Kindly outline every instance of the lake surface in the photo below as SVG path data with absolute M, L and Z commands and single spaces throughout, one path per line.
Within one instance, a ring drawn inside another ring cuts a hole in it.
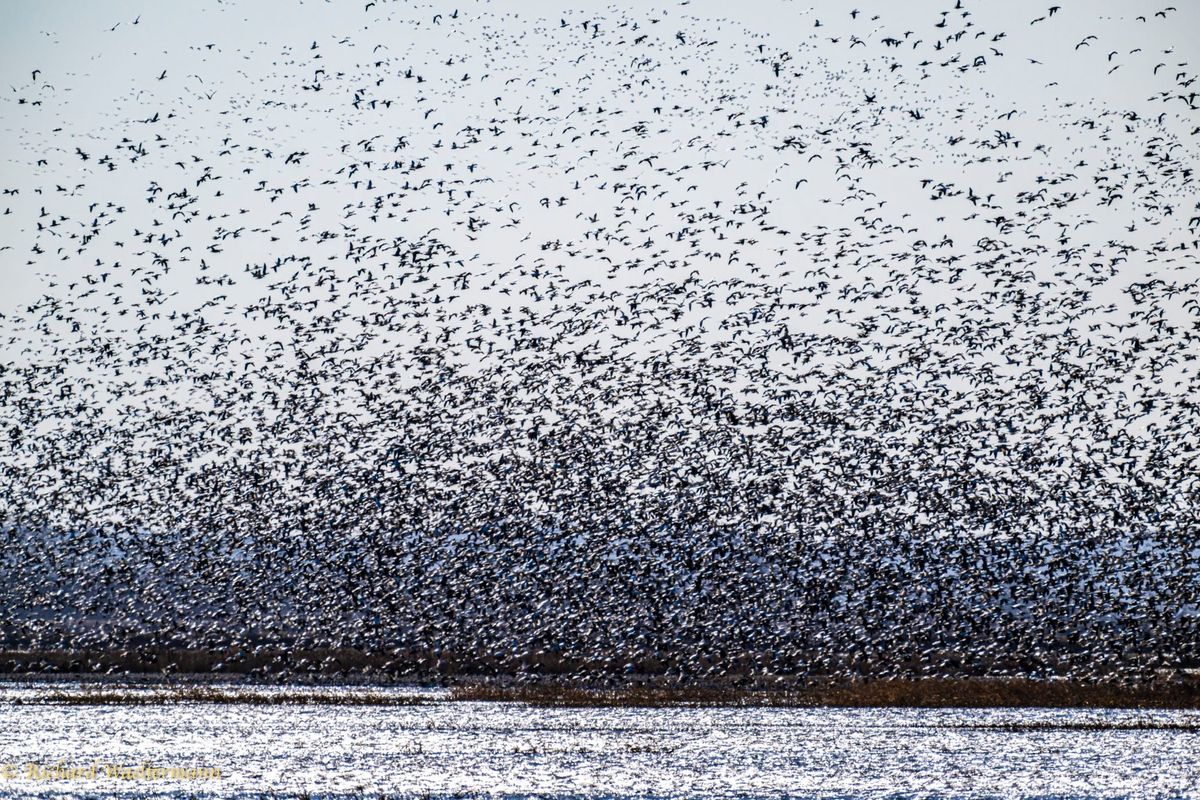
M 1148 711 L 687 708 L 651 709 L 543 709 L 505 703 L 434 702 L 412 706 L 255 705 L 196 703 L 138 706 L 67 706 L 43 703 L 47 686 L 9 685 L 0 688 L 0 797 L 219 797 L 380 794 L 410 796 L 728 797 L 909 798 L 1200 798 L 1200 712 Z M 147 763 L 161 769 L 219 768 L 221 777 L 111 777 L 103 773 L 109 763 L 128 769 Z M 96 774 L 57 779 L 27 775 L 30 761 L 43 770 L 98 767 Z

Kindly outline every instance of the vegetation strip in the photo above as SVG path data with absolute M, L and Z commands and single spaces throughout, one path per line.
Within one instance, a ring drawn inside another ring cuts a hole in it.
M 33 699 L 17 698 L 12 703 L 29 705 L 40 704 L 69 705 L 158 705 L 178 703 L 202 703 L 256 705 L 334 705 L 357 706 L 405 706 L 418 705 L 428 702 L 425 698 L 378 693 L 348 692 L 298 692 L 294 691 L 260 692 L 203 687 L 189 687 L 181 689 L 155 690 L 134 690 L 120 689 L 48 692 Z
M 848 684 L 830 684 L 776 691 L 729 688 L 626 687 L 615 689 L 593 689 L 553 685 L 500 686 L 483 684 L 458 686 L 451 690 L 451 700 L 520 702 L 537 706 L 562 707 L 665 707 L 695 705 L 713 706 L 838 707 L 1002 708 L 1007 707 L 1200 709 L 1200 686 L 1185 684 L 1130 686 L 1018 680 L 885 680 Z
M 66 688 L 49 685 L 34 697 L 15 697 L 8 701 L 13 704 L 74 705 L 157 705 L 179 703 L 278 705 L 410 706 L 442 702 L 512 702 L 541 707 L 578 708 L 600 707 L 661 708 L 698 706 L 719 707 L 785 707 L 1004 708 L 1200 709 L 1200 685 L 1189 683 L 1134 685 L 1068 683 L 1063 681 L 926 679 L 817 684 L 774 690 L 720 686 L 678 686 L 644 685 L 603 688 L 547 683 L 515 685 L 464 683 L 452 687 L 446 697 L 414 696 L 374 690 L 319 687 L 309 689 L 195 685 L 127 685 Z

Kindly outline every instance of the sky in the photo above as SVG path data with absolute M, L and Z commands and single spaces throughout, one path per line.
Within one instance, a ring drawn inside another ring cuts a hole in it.
M 474 304 L 534 309 L 547 325 L 560 301 L 547 287 L 593 281 L 590 291 L 628 293 L 646 280 L 752 281 L 803 298 L 820 279 L 832 287 L 785 321 L 796 332 L 856 336 L 887 302 L 864 296 L 895 280 L 895 254 L 926 254 L 939 279 L 922 281 L 909 312 L 920 315 L 943 304 L 964 319 L 990 309 L 1011 322 L 1019 312 L 996 299 L 1006 287 L 970 276 L 991 249 L 1020 254 L 1051 300 L 1077 292 L 1090 263 L 1127 253 L 1113 278 L 1095 286 L 1087 302 L 1122 325 L 1135 310 L 1130 288 L 1154 280 L 1178 284 L 1195 264 L 1194 214 L 1197 114 L 1178 93 L 1199 54 L 1200 7 L 1119 2 L 1049 3 L 916 2 L 578 3 L 216 2 L 179 4 L 120 2 L 7 3 L 0 64 L 8 89 L 0 103 L 0 314 L 8 358 L 37 360 L 53 342 L 27 310 L 42 297 L 71 297 L 75 316 L 128 343 L 156 330 L 169 334 L 169 312 L 213 313 L 267 342 L 286 341 L 292 332 L 244 309 L 280 293 L 247 273 L 279 263 L 311 286 L 326 272 L 340 280 L 388 266 L 388 249 L 400 240 L 445 243 L 436 306 L 470 321 Z M 692 307 L 667 326 L 696 326 L 710 345 L 734 335 L 716 323 L 753 311 L 758 294 L 709 313 Z M 472 331 L 431 324 L 369 345 L 404 346 L 420 335 L 467 337 Z M 93 282 L 162 265 L 164 274 L 130 273 L 117 296 L 79 298 Z M 1021 335 L 1055 335 L 1098 319 L 1091 315 L 1071 322 L 1038 319 Z M 672 339 L 602 340 L 615 351 L 652 352 Z M 1166 318 L 1187 323 L 1189 290 L 1161 299 Z M 109 302 L 161 308 L 159 319 L 109 312 Z M 1022 222 L 1018 213 L 1061 192 L 1071 198 Z M 1192 391 L 1192 374 L 1167 372 L 1173 398 Z M 869 336 L 880 348 L 906 340 L 879 330 Z M 422 172 L 381 168 L 425 158 Z M 370 206 L 385 191 L 395 202 L 382 213 Z M 971 267 L 962 281 L 944 279 L 960 262 Z M 859 370 L 876 371 L 890 358 L 879 353 Z M 268 347 L 247 341 L 246 357 L 262 357 Z M 1017 374 L 994 348 L 998 374 Z M 1130 184 L 1106 199 L 1103 191 L 1121 179 Z M 1065 262 L 1075 277 L 1053 278 Z
M 846 4 L 789 2 L 629 4 L 536 2 L 432 4 L 302 2 L 156 4 L 145 2 L 47 2 L 7 2 L 0 67 L 9 89 L 0 108 L 0 184 L 21 190 L 21 202 L 5 197 L 12 214 L 1 217 L 3 306 L 10 308 L 39 294 L 47 276 L 71 273 L 78 263 L 24 264 L 42 206 L 141 196 L 160 163 L 103 175 L 74 152 L 102 150 L 132 131 L 149 131 L 135 120 L 171 112 L 172 157 L 213 147 L 231 127 L 224 118 L 235 113 L 252 119 L 243 134 L 278 152 L 290 147 L 310 150 L 305 166 L 315 174 L 343 167 L 340 145 L 361 134 L 424 136 L 422 115 L 432 106 L 451 123 L 545 103 L 545 87 L 555 83 L 580 97 L 605 95 L 625 66 L 608 57 L 616 46 L 587 47 L 577 25 L 592 16 L 606 26 L 658 16 L 663 31 L 689 30 L 712 38 L 712 47 L 668 55 L 690 74 L 656 78 L 660 92 L 627 98 L 629 113 L 646 113 L 656 98 L 700 96 L 721 86 L 748 108 L 776 99 L 757 85 L 764 65 L 753 63 L 759 43 L 805 67 L 801 95 L 783 116 L 811 129 L 859 111 L 863 94 L 875 87 L 880 103 L 919 106 L 926 119 L 897 133 L 896 152 L 917 157 L 929 175 L 954 176 L 962 164 L 926 145 L 949 128 L 972 136 L 990 124 L 1055 148 L 1047 158 L 1014 168 L 1036 170 L 1069 157 L 1121 158 L 1120 145 L 1063 125 L 1063 110 L 1082 119 L 1108 109 L 1127 108 L 1148 116 L 1162 111 L 1146 98 L 1164 86 L 1172 64 L 1194 60 L 1200 47 L 1188 32 L 1200 29 L 1200 8 L 1187 4 L 1157 19 L 1157 4 L 1118 2 L 1069 3 L 1037 26 L 1029 22 L 1047 13 L 1047 2 L 967 3 L 975 28 L 989 34 L 972 47 L 991 59 L 983 71 L 929 70 L 930 76 L 896 92 L 879 68 L 879 39 L 892 35 L 931 38 L 949 2 L 859 3 L 853 20 Z M 734 145 L 716 152 L 734 158 L 738 176 L 768 190 L 788 188 L 805 176 L 804 192 L 779 192 L 772 211 L 782 218 L 801 214 L 809 223 L 843 221 L 837 212 L 814 202 L 839 190 L 831 170 L 815 170 L 743 129 Z M 370 59 L 386 55 L 393 64 L 416 66 L 433 82 L 463 73 L 491 74 L 491 78 L 431 87 L 424 105 L 401 93 L 384 113 L 353 119 L 338 111 Z M 556 187 L 506 153 L 477 169 L 497 178 L 497 195 L 521 193 L 530 198 Z M 884 168 L 873 174 L 870 188 L 896 207 L 913 188 L 907 170 Z M 321 94 L 298 89 L 319 65 L 348 72 L 348 79 L 328 81 Z M 509 38 L 495 53 L 479 54 L 472 43 L 483 30 Z M 670 141 L 704 130 L 704 120 L 686 119 L 671 126 Z M 726 192 L 733 177 L 708 173 L 701 191 Z M 526 223 L 540 234 L 559 224 L 549 213 Z M 1180 133 L 1195 117 L 1170 113 L 1164 124 Z M 949 235 L 973 236 L 971 226 L 948 225 Z M 1144 227 L 1132 241 L 1153 241 L 1156 230 Z M 241 262 L 253 255 L 231 249 L 226 260 Z M 996 180 L 1000 171 L 983 169 L 979 181 Z M 563 18 L 570 19 L 571 38 L 556 29 Z M 885 55 L 912 59 L 905 46 Z M 1091 34 L 1098 38 L 1078 49 L 1074 44 Z M 870 45 L 847 46 L 854 35 Z M 1018 110 L 1002 124 L 996 115 Z

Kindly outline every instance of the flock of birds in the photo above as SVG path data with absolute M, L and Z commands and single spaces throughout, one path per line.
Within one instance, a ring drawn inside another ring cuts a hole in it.
M 1013 675 L 1123 678 L 1200 665 L 1200 201 L 1196 45 L 1169 6 L 1101 20 L 1096 4 L 1030 5 L 1028 19 L 969 0 L 922 7 L 781 4 L 775 28 L 679 3 L 525 15 L 490 4 L 410 6 L 378 1 L 338 10 L 318 38 L 259 30 L 252 41 L 199 38 L 136 65 L 145 72 L 86 124 L 72 120 L 72 80 L 52 59 L 8 80 L 2 119 L 21 136 L 3 171 L 0 256 L 5 281 L 36 280 L 30 295 L 0 308 L 0 643 L 5 649 L 278 648 L 277 673 L 316 668 L 287 654 L 337 646 L 422 655 L 426 671 L 597 676 Z M 165 7 L 96 32 L 101 62 L 137 46 Z M 235 38 L 234 11 L 221 2 L 206 10 Z M 311 13 L 285 2 L 270 13 Z

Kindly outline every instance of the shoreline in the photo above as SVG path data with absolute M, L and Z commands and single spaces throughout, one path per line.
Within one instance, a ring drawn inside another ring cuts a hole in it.
M 86 706 L 197 703 L 261 705 L 405 706 L 435 703 L 513 703 L 542 708 L 666 708 L 699 707 L 985 709 L 1016 708 L 1047 708 L 1113 710 L 1200 710 L 1200 681 L 1181 681 L 1136 685 L 989 678 L 965 679 L 931 678 L 812 682 L 806 685 L 770 689 L 711 685 L 637 684 L 605 687 L 578 683 L 500 683 L 493 681 L 463 679 L 446 683 L 379 683 L 367 681 L 306 683 L 220 680 L 230 676 L 146 675 L 110 676 L 82 675 L 11 675 L 0 676 L 0 703 Z M 46 689 L 33 698 L 2 698 L 4 684 L 34 685 Z M 403 689 L 443 691 L 427 696 L 399 694 Z
M 1179 669 L 1087 679 L 1072 676 L 1040 677 L 959 673 L 938 676 L 750 675 L 735 671 L 717 678 L 686 678 L 653 673 L 627 674 L 540 672 L 476 671 L 463 664 L 449 670 L 423 650 L 376 653 L 353 649 L 285 650 L 127 648 L 123 650 L 0 650 L 0 688 L 11 683 L 44 684 L 50 701 L 82 705 L 161 702 L 241 702 L 261 704 L 326 703 L 331 704 L 396 705 L 402 701 L 390 689 L 442 689 L 445 697 L 420 702 L 506 702 L 560 708 L 708 706 L 954 708 L 1200 709 L 1200 669 Z M 74 685 L 66 692 L 53 688 Z
M 856 681 L 824 681 L 781 689 L 763 689 L 711 686 L 633 686 L 598 688 L 571 685 L 537 684 L 522 685 L 466 684 L 450 687 L 450 699 L 464 701 L 518 702 L 541 707 L 576 708 L 617 707 L 645 708 L 683 706 L 727 707 L 852 708 L 1045 708 L 1200 710 L 1200 682 L 1171 683 L 1124 686 L 1116 684 L 984 678 L 968 679 L 925 678 L 919 679 L 880 679 Z

